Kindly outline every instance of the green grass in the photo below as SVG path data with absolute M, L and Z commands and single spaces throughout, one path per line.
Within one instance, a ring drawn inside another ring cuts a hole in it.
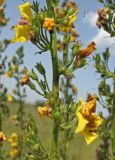
M 100 140 L 95 141 L 95 142 L 88 146 L 86 144 L 83 137 L 79 135 L 75 135 L 77 136 L 72 140 L 71 140 L 69 145 L 68 148 L 68 160 L 96 160 L 96 148 L 98 147 L 99 141 Z M 30 114 L 32 115 L 38 127 L 38 129 L 39 137 L 40 137 L 42 141 L 44 146 L 45 146 L 47 150 L 49 150 L 51 135 L 51 120 L 48 118 L 41 118 L 38 116 L 36 108 L 33 105 L 33 107 L 30 105 L 26 105 L 25 108 L 26 116 Z M 20 131 L 16 125 L 8 118 L 3 124 L 3 130 L 6 134 L 8 138 L 12 132 L 20 132 Z M 16 114 L 17 108 L 18 110 L 18 105 L 15 103 L 14 103 L 10 105 L 11 114 Z M 5 149 L 9 150 L 8 142 L 7 144 L 5 141 L 5 146 L 4 144 Z M 8 160 L 10 160 L 9 158 Z

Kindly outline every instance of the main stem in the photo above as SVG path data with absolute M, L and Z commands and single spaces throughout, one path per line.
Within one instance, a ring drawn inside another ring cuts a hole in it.
M 0 110 L 0 131 L 2 131 L 2 112 Z M 0 159 L 1 157 L 1 152 L 2 146 L 0 146 Z M 0 86 L 1 84 L 1 74 L 0 76 Z M 1 107 L 1 106 L 0 105 L 0 107 Z
M 112 160 L 115 160 L 115 71 L 114 69 L 113 82 L 113 102 L 112 115 Z
M 58 90 L 59 85 L 59 81 L 58 66 L 58 61 L 57 46 L 56 32 L 56 28 L 55 27 L 51 33 L 50 32 L 51 46 L 51 54 L 52 60 L 53 76 L 52 92 L 53 95 L 52 104 L 53 113 L 54 111 L 54 114 L 57 107 L 56 103 L 58 99 L 59 95 L 59 88 Z M 53 120 L 52 136 L 51 144 L 52 156 L 52 160 L 58 160 L 58 140 L 59 126 L 57 120 L 56 121 L 55 116 Z

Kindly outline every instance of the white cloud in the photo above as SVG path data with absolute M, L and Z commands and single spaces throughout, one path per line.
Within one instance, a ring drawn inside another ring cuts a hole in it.
M 87 23 L 91 26 L 89 27 L 94 27 L 95 29 L 97 28 L 97 33 L 92 39 L 93 40 L 90 40 L 95 42 L 98 49 L 103 49 L 107 47 L 110 47 L 111 53 L 115 55 L 115 38 L 109 36 L 111 35 L 105 31 L 104 30 L 103 28 L 99 29 L 97 27 L 96 25 L 96 21 L 98 16 L 97 13 L 93 12 L 90 12 L 86 14 L 85 21 L 83 21 Z
M 94 40 L 97 46 L 97 48 L 101 48 L 110 47 L 110 48 L 115 50 L 115 38 L 110 37 L 109 33 L 108 33 L 102 29 L 100 29 L 99 31 L 98 29 L 97 35 L 92 38 L 93 42 Z
M 90 23 L 88 24 L 92 27 L 96 27 L 96 21 L 98 17 L 97 13 L 93 12 L 90 12 L 86 14 L 85 17 L 84 22 Z

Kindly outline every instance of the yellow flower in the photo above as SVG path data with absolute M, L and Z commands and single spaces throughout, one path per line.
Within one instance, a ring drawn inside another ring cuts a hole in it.
M 13 73 L 14 72 L 18 70 L 18 66 L 16 65 L 15 64 L 12 68 Z
M 4 2 L 4 0 L 0 0 L 0 5 L 1 7 Z
M 74 15 L 69 16 L 69 21 L 67 25 L 67 27 L 72 27 L 74 21 L 77 19 L 76 14 L 72 14 Z
M 3 132 L 0 131 L 0 142 L 2 142 L 6 140 L 6 138 Z
M 30 26 L 28 25 L 17 25 L 16 30 L 16 34 L 12 41 L 13 43 L 20 42 L 25 43 L 27 40 L 28 42 L 30 30 Z
M 100 125 L 101 125 L 102 121 L 103 121 L 101 117 L 94 113 L 95 111 L 96 104 L 96 100 L 95 98 L 93 99 L 90 101 L 89 101 L 84 104 L 82 103 L 80 107 L 77 109 L 76 114 L 78 122 L 78 125 L 76 129 L 75 133 L 79 133 L 83 135 L 85 138 L 87 144 L 89 144 L 95 140 L 98 136 L 97 130 Z
M 11 78 L 13 74 L 12 70 L 9 70 L 5 75 L 6 77 Z
M 89 43 L 87 47 L 83 49 L 81 49 L 80 48 L 79 53 L 81 57 L 86 57 L 90 55 L 95 49 L 96 51 L 96 46 L 95 42 L 90 42 L 92 43 Z
M 37 107 L 38 113 L 40 116 L 44 116 L 51 117 L 52 109 L 50 106 L 49 99 L 47 102 L 46 100 L 45 106 L 39 106 Z
M 8 20 L 5 18 L 1 16 L 0 17 L 0 22 L 4 25 L 6 25 Z
M 20 21 L 19 20 L 19 24 L 15 27 L 13 28 L 16 29 L 16 34 L 13 39 L 12 41 L 13 43 L 20 42 L 24 43 L 29 40 L 30 34 L 31 29 L 30 24 L 32 20 L 32 13 L 31 8 L 29 2 L 27 2 L 24 4 L 19 6 L 19 9 L 22 17 Z
M 16 133 L 12 133 L 9 139 L 7 140 L 11 143 L 14 143 L 18 141 L 18 135 Z
M 48 30 L 51 31 L 56 25 L 54 21 L 54 18 L 45 18 L 44 20 L 43 27 Z
M 78 35 L 78 33 L 77 32 L 73 32 L 71 36 L 70 37 L 70 42 L 74 42 L 76 38 Z
M 29 80 L 29 76 L 27 75 L 25 75 L 21 78 L 20 83 L 22 86 L 26 84 L 28 84 Z
M 13 96 L 9 94 L 7 96 L 7 100 L 8 102 L 12 102 L 13 100 Z
M 18 145 L 18 142 L 13 142 L 12 144 L 11 142 L 11 147 L 14 148 L 14 147 L 18 147 L 19 143 Z
M 31 7 L 29 2 L 26 2 L 26 3 L 19 6 L 19 8 L 22 18 L 24 18 L 28 20 L 30 23 L 32 20 L 32 14 Z
M 10 155 L 11 157 L 15 158 L 19 157 L 20 153 L 20 149 L 16 147 L 12 148 L 11 147 Z
M 17 122 L 17 116 L 16 115 L 12 115 L 10 118 L 13 122 Z
M 65 32 L 74 31 L 72 27 L 73 23 L 77 18 L 76 19 L 76 14 L 72 14 L 74 15 L 69 16 L 68 23 L 67 22 L 66 26 L 60 26 L 59 29 L 63 32 Z

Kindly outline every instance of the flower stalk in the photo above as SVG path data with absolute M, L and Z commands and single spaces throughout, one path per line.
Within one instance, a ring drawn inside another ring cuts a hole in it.
M 59 96 L 59 88 L 58 90 L 59 82 L 58 66 L 58 58 L 56 44 L 57 46 L 56 41 L 56 30 L 54 27 L 54 30 L 50 33 L 51 43 L 51 54 L 52 60 L 53 76 L 53 81 L 52 88 L 53 98 L 52 107 L 54 111 L 55 111 L 57 107 L 55 102 L 56 102 Z M 58 137 L 59 129 L 58 122 L 54 119 L 53 123 L 52 134 L 51 146 L 52 154 L 52 160 L 57 159 L 57 155 L 56 157 L 58 150 Z
M 114 69 L 113 78 L 113 102 L 112 115 L 112 160 L 115 160 L 115 71 Z

